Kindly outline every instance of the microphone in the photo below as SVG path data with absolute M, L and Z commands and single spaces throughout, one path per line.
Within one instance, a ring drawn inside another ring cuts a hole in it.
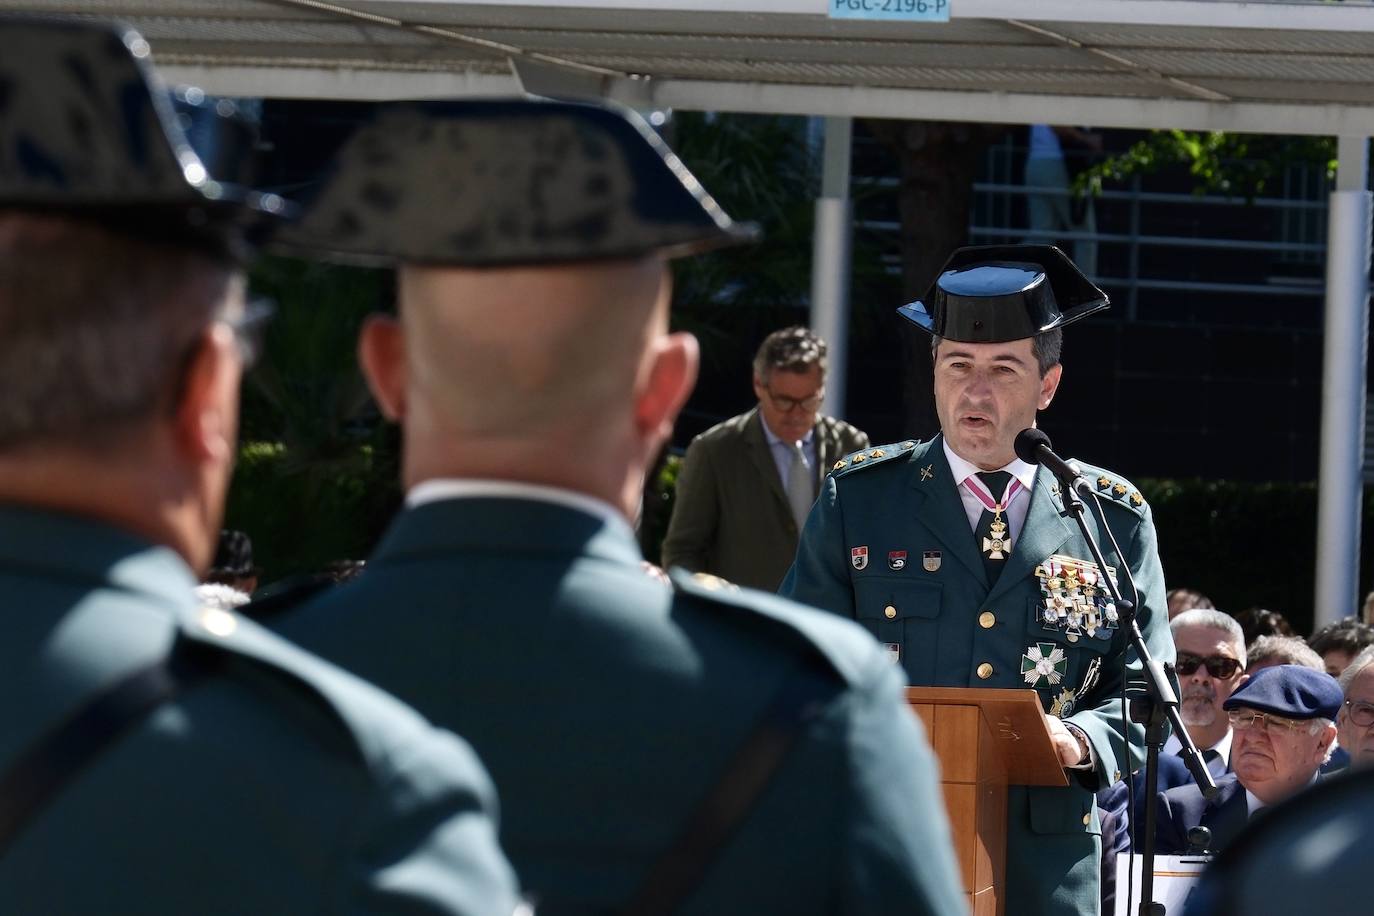
M 1049 437 L 1042 431 L 1033 427 L 1022 430 L 1015 438 L 1014 449 L 1017 456 L 1026 463 L 1043 465 L 1055 475 L 1067 488 L 1077 491 L 1080 484 L 1086 484 L 1077 469 L 1055 453 L 1052 449 Z

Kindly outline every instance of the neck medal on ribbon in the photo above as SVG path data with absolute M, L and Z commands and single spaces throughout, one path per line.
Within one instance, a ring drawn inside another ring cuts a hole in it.
M 1062 631 L 1073 640 L 1085 633 L 1090 637 L 1108 637 L 1118 626 L 1118 611 L 1102 579 L 1101 571 L 1095 563 L 1059 554 L 1050 557 L 1037 567 L 1034 573 L 1039 582 L 1042 599 L 1041 623 L 1046 630 Z M 1116 582 L 1115 567 L 1107 567 L 1107 574 Z
M 1009 535 L 1007 526 L 1002 516 L 1007 505 L 1021 486 L 1019 481 L 1014 477 L 1010 479 L 1000 501 L 994 499 L 988 489 L 974 482 L 978 479 L 976 475 L 970 477 L 967 482 L 974 493 L 989 511 L 993 512 L 994 516 L 989 527 L 989 536 L 982 538 L 982 554 L 993 560 L 1004 560 L 1012 549 L 1012 540 Z

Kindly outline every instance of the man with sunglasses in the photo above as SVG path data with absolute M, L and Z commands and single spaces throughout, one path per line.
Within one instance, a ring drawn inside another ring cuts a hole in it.
M 517 905 L 514 877 L 496 842 L 493 786 L 469 748 L 380 692 L 227 611 L 198 606 L 192 588 L 214 554 L 236 446 L 238 399 L 253 312 L 244 304 L 244 223 L 279 211 L 281 200 L 213 179 L 189 144 L 148 61 L 148 43 L 131 29 L 90 23 L 0 17 L 0 424 L 0 588 L 5 610 L 0 666 L 0 905 L 2 913 L 305 913 L 510 914 Z
M 1211 609 L 1192 609 L 1171 619 L 1170 628 L 1177 651 L 1175 666 L 1180 686 L 1180 716 L 1215 777 L 1230 771 L 1232 731 L 1223 705 L 1246 678 L 1246 649 L 1243 632 L 1238 622 L 1223 612 Z M 1183 748 L 1177 735 L 1171 735 L 1163 748 L 1163 754 L 1176 756 Z M 1192 779 L 1183 766 L 1181 775 Z
M 761 344 L 753 361 L 753 387 L 758 406 L 700 433 L 689 445 L 679 476 L 673 513 L 662 550 L 663 565 L 710 573 L 735 583 L 775 591 L 793 560 L 800 530 L 813 504 L 824 472 L 841 456 L 869 446 L 868 436 L 848 423 L 818 413 L 824 401 L 827 344 L 806 327 L 794 326 L 772 332 Z
M 1217 780 L 1218 794 L 1208 801 L 1194 783 L 1160 793 L 1156 837 L 1158 853 L 1181 853 L 1191 851 L 1188 830 L 1201 825 L 1211 832 L 1206 851 L 1218 853 L 1235 840 L 1258 810 L 1278 803 L 1314 783 L 1336 737 L 1335 720 L 1343 702 L 1340 688 L 1331 676 L 1302 666 L 1280 665 L 1256 672 L 1223 703 L 1232 733 L 1231 763 L 1233 772 Z

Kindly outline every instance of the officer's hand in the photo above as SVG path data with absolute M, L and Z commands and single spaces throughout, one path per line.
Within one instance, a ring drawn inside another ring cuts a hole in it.
M 1061 764 L 1066 767 L 1072 767 L 1082 762 L 1084 754 L 1078 740 L 1058 717 L 1046 715 L 1045 720 Z

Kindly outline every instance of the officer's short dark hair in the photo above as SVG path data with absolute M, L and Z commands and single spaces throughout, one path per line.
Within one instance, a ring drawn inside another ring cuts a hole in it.
M 764 340 L 758 349 L 753 362 L 753 371 L 765 384 L 774 370 L 781 370 L 801 373 L 809 371 L 812 366 L 819 366 L 822 374 L 826 373 L 828 347 L 824 340 L 808 328 L 801 326 L 792 326 L 772 332 Z
M 1050 369 L 1061 362 L 1063 339 L 1063 328 L 1055 328 L 1047 332 L 1032 337 L 1032 352 L 1036 359 L 1040 375 L 1042 379 Z M 932 336 L 932 357 L 936 352 L 943 338 L 936 336 Z
M 68 216 L 36 213 L 0 207 L 0 404 L 0 450 L 36 444 L 99 445 L 177 400 L 180 380 L 195 341 L 223 301 L 237 270 L 197 250 L 124 235 L 102 224 Z

